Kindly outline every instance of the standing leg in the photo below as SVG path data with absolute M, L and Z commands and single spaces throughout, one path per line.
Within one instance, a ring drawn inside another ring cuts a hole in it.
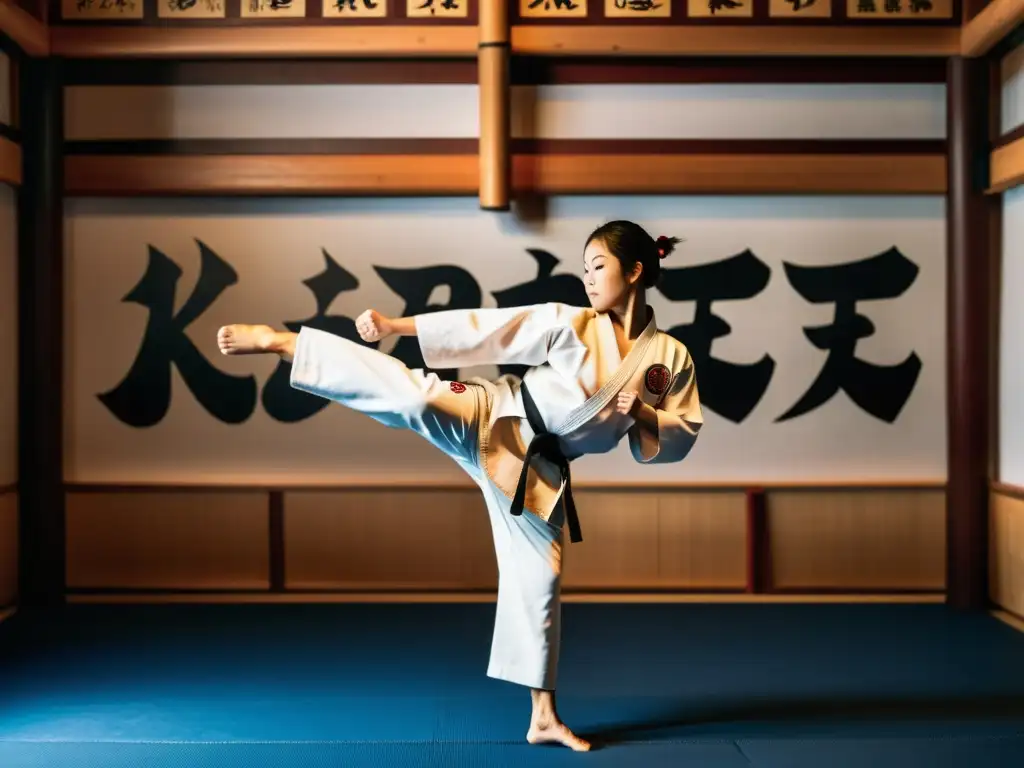
M 555 694 L 560 648 L 561 626 L 561 603 L 560 599 L 562 552 L 561 527 L 548 522 L 528 511 L 515 518 L 509 513 L 510 500 L 484 476 L 481 483 L 491 521 L 499 574 L 498 596 L 488 676 L 530 688 L 533 712 L 526 739 L 532 744 L 559 743 L 577 751 L 588 751 L 591 744 L 576 736 L 561 720 L 556 710 Z

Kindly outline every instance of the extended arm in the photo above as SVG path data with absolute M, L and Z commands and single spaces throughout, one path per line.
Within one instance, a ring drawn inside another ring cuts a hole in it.
M 439 311 L 397 321 L 402 329 L 409 330 L 409 320 L 413 325 L 412 333 L 417 336 L 426 366 L 432 368 L 456 368 L 493 364 L 517 364 L 535 366 L 566 356 L 574 358 L 586 353 L 578 332 L 586 318 L 587 310 L 559 303 L 547 303 L 522 307 Z
M 637 462 L 650 464 L 678 462 L 686 457 L 695 443 L 703 422 L 693 362 L 688 354 L 662 403 L 655 408 L 637 399 L 631 412 L 636 424 L 629 430 L 629 442 L 632 455 Z

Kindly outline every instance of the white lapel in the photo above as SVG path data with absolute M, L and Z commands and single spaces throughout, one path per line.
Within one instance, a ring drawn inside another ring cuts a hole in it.
M 650 346 L 657 334 L 657 326 L 653 309 L 649 309 L 650 315 L 648 324 L 636 340 L 627 356 L 618 367 L 615 372 L 595 394 L 582 404 L 573 410 L 553 432 L 558 435 L 565 435 L 587 423 L 603 410 L 632 377 L 638 367 L 646 357 Z

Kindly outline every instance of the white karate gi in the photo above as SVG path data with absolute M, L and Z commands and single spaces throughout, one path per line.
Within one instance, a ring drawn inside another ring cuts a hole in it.
M 450 383 L 422 370 L 412 370 L 393 357 L 316 329 L 303 328 L 298 335 L 291 373 L 291 386 L 353 408 L 388 426 L 415 431 L 456 461 L 481 488 L 490 518 L 499 573 L 497 608 L 488 675 L 532 688 L 554 690 L 557 674 L 560 634 L 561 527 L 565 521 L 558 500 L 563 489 L 558 469 L 545 459 L 534 459 L 529 470 L 524 515 L 509 514 L 527 447 L 533 437 L 523 405 L 521 383 L 527 384 L 548 431 L 556 433 L 567 457 L 611 451 L 627 435 L 634 460 L 645 464 L 681 461 L 691 449 L 703 422 L 692 360 L 684 345 L 657 329 L 653 314 L 625 360 L 621 359 L 611 318 L 588 308 L 550 303 L 525 307 L 443 311 L 416 316 L 414 324 L 427 368 L 463 368 L 492 364 L 533 365 L 521 381 L 513 376 Z M 617 394 L 625 388 L 658 410 L 658 434 L 651 435 L 615 409 Z

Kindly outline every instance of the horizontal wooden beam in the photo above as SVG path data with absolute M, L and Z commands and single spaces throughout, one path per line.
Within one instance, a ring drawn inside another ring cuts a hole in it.
M 538 195 L 557 194 L 943 194 L 946 188 L 945 154 L 883 154 L 581 154 L 515 155 L 512 160 L 512 187 L 515 192 Z M 65 193 L 69 195 L 365 195 L 477 195 L 479 161 L 476 154 L 452 155 L 263 155 L 69 155 L 65 157 Z
M 690 56 L 740 57 L 807 56 L 929 57 L 955 55 L 961 51 L 959 27 L 809 27 L 782 25 L 749 27 L 593 25 L 520 25 L 512 28 L 512 53 L 522 55 L 564 57 L 581 56 L 629 57 Z M 131 26 L 52 26 L 49 33 L 52 54 L 70 58 L 139 58 L 160 59 L 184 57 L 319 58 L 341 56 L 408 58 L 475 57 L 478 32 L 476 26 L 318 26 L 141 27 Z
M 1000 193 L 1019 185 L 1024 181 L 1024 136 L 996 148 L 990 155 L 990 193 Z
M 560 56 L 897 56 L 929 57 L 954 55 L 960 52 L 960 27 L 875 27 L 871 26 L 807 27 L 785 25 L 752 27 L 726 26 L 675 26 L 657 25 L 624 27 L 616 25 L 586 26 L 553 25 L 519 25 L 512 28 L 512 49 L 514 54 Z
M 37 57 L 47 56 L 49 52 L 49 33 L 46 25 L 19 6 L 11 0 L 0 0 L 0 32 L 8 37 L 25 53 L 30 56 Z
M 238 26 L 212 27 L 52 26 L 50 30 L 51 54 L 68 58 L 154 58 L 199 57 L 318 58 L 343 56 L 425 58 L 463 57 L 476 58 L 478 29 L 474 26 L 389 25 L 385 26 L 275 26 L 270 27 Z
M 978 57 L 986 54 L 996 46 L 1020 24 L 1024 21 L 1024 0 L 993 0 L 971 20 L 963 26 L 961 34 L 961 54 L 968 57 Z
M 4 136 L 0 136 L 0 183 L 5 183 L 13 185 L 20 185 L 22 180 L 22 155 L 20 146 Z

